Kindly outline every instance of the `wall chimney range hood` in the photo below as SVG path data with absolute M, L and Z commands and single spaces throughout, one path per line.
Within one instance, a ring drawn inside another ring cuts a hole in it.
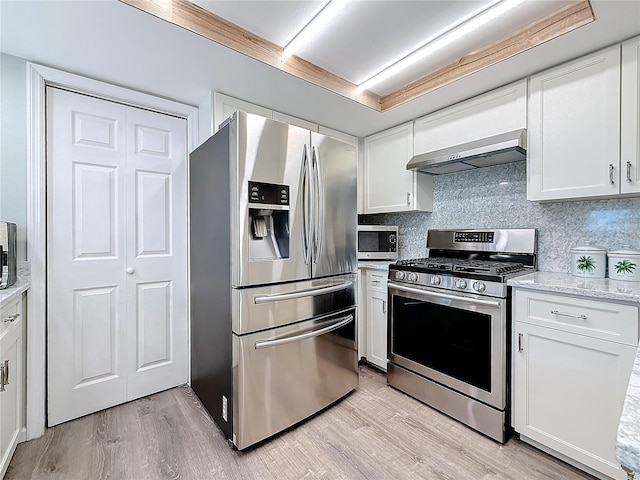
M 517 130 L 430 152 L 414 156 L 406 166 L 406 170 L 416 170 L 423 173 L 434 174 L 443 174 L 524 160 L 526 156 L 526 129 Z

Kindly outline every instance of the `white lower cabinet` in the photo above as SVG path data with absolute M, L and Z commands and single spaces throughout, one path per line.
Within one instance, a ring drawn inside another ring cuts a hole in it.
M 636 306 L 516 289 L 514 297 L 513 410 L 514 427 L 523 440 L 542 448 L 601 478 L 627 479 L 616 459 L 615 445 L 619 420 L 638 342 L 638 310 Z
M 387 368 L 387 287 L 386 272 L 377 270 L 367 270 L 366 279 L 366 284 L 367 288 L 365 298 L 367 312 L 366 319 L 366 360 L 370 363 L 385 371 Z
M 18 443 L 25 440 L 24 423 L 24 367 L 23 330 L 25 324 L 22 299 L 18 299 L 1 306 L 0 321 L 4 327 L 0 334 L 0 364 L 1 368 L 0 381 L 0 479 L 4 476 Z

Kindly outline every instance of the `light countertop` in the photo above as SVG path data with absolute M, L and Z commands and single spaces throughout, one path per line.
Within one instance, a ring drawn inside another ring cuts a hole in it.
M 26 291 L 30 286 L 30 279 L 29 262 L 18 262 L 17 282 L 5 289 L 0 290 L 0 306 L 4 306 Z
M 358 261 L 358 268 L 364 268 L 378 270 L 388 271 L 390 265 L 396 263 L 396 261 L 385 261 L 366 260 L 362 261 Z
M 568 274 L 545 272 L 537 272 L 509 280 L 508 284 L 516 288 L 522 288 L 563 294 L 578 295 L 597 299 L 640 304 L 640 282 L 627 282 L 608 279 L 596 279 L 577 277 Z M 640 474 L 640 346 L 637 351 L 630 379 L 620 420 L 617 439 L 617 457 L 619 462 L 626 467 Z
M 640 304 L 640 282 L 627 282 L 608 279 L 596 279 L 581 277 L 576 277 L 569 274 L 548 272 L 537 272 L 508 280 L 507 284 L 513 287 L 544 291 L 554 293 L 586 296 L 597 299 Z

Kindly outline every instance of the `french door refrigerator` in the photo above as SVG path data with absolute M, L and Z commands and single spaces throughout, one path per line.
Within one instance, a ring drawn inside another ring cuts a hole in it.
M 356 152 L 351 145 L 305 129 L 238 111 L 217 132 L 190 155 L 191 386 L 231 444 L 242 450 L 308 417 L 349 393 L 358 385 L 356 309 L 357 288 L 356 231 Z

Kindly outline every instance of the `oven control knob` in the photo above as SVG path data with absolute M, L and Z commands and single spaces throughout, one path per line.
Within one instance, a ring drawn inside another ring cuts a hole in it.
M 441 281 L 441 278 L 438 276 L 431 276 L 430 279 L 430 284 L 435 285 L 440 285 Z
M 457 288 L 464 289 L 467 287 L 467 283 L 466 280 L 462 279 L 456 279 L 455 282 L 455 287 Z
M 409 278 L 406 278 L 410 281 L 415 282 L 418 280 L 418 275 L 416 274 L 418 273 L 410 272 L 407 277 Z
M 483 292 L 486 290 L 486 286 L 483 282 L 477 281 L 475 282 L 474 282 L 472 286 L 475 291 L 479 292 Z
M 395 278 L 399 280 L 403 280 L 405 277 L 405 273 L 402 271 L 396 271 L 395 274 Z

